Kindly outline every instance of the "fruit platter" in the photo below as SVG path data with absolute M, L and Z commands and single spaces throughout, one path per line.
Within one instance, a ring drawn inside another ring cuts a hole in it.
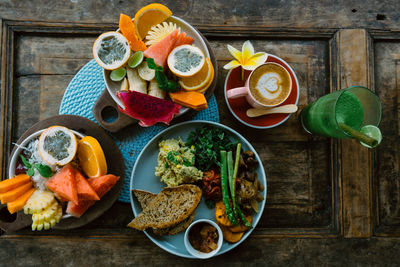
M 135 217 L 128 226 L 138 230 L 144 230 L 145 234 L 159 247 L 173 254 L 188 258 L 195 258 L 199 255 L 189 253 L 184 241 L 185 233 L 190 225 L 201 219 L 207 219 L 217 224 L 222 231 L 224 240 L 216 255 L 226 252 L 235 247 L 248 237 L 257 224 L 263 212 L 267 191 L 266 179 L 261 160 L 250 143 L 238 133 L 228 127 L 221 124 L 205 121 L 192 121 L 182 123 L 169 127 L 151 140 L 142 151 L 136 162 L 132 173 L 130 187 L 132 191 L 131 200 L 132 207 Z
M 120 179 L 121 172 L 114 167 L 121 168 L 122 159 L 119 152 L 110 152 L 115 146 L 101 128 L 85 118 L 69 115 L 62 115 L 49 118 L 36 124 L 25 133 L 15 145 L 9 166 L 9 179 L 0 182 L 0 197 L 1 203 L 6 205 L 9 212 L 13 214 L 19 211 L 25 213 L 24 217 L 30 217 L 31 221 L 27 220 L 33 231 L 48 230 L 52 228 L 67 229 L 79 227 L 97 218 L 115 202 L 121 189 L 122 183 Z M 77 125 L 81 126 L 78 130 L 69 129 Z M 110 165 L 111 161 L 115 166 Z
M 117 104 L 120 111 L 139 121 L 139 125 L 145 127 L 151 126 L 159 122 L 169 124 L 173 118 L 186 113 L 191 110 L 198 111 L 208 109 L 207 100 L 211 95 L 216 82 L 217 66 L 212 52 L 208 47 L 207 42 L 198 31 L 182 19 L 172 15 L 172 11 L 162 4 L 151 4 L 139 9 L 132 18 L 122 13 L 119 19 L 119 29 L 114 32 L 107 32 L 100 35 L 93 45 L 93 55 L 95 60 L 103 69 L 103 75 L 109 94 Z

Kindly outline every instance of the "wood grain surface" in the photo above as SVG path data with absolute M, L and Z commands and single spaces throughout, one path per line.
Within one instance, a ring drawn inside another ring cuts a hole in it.
M 210 43 L 218 62 L 218 77 L 215 93 L 218 102 L 221 123 L 235 129 L 251 142 L 260 155 L 267 175 L 268 197 L 261 221 L 249 239 L 227 254 L 203 262 L 182 259 L 164 252 L 145 237 L 143 233 L 125 227 L 133 216 L 130 204 L 116 202 L 111 209 L 90 224 L 70 231 L 56 230 L 38 233 L 25 229 L 0 236 L 0 266 L 71 265 L 75 266 L 100 265 L 192 265 L 219 264 L 263 266 L 268 265 L 399 265 L 396 255 L 400 252 L 400 139 L 399 110 L 400 96 L 400 1 L 333 1 L 230 1 L 170 0 L 161 2 L 169 6 L 173 12 L 198 28 Z M 101 32 L 115 29 L 121 11 L 132 16 L 137 9 L 152 1 L 101 0 L 41 1 L 0 1 L 1 45 L 1 69 L 0 172 L 4 178 L 12 145 L 24 131 L 38 121 L 57 114 L 65 88 L 78 70 L 92 58 L 92 43 Z M 384 138 L 381 145 L 372 152 L 350 140 L 337 141 L 328 138 L 308 135 L 302 128 L 296 113 L 281 126 L 267 130 L 251 129 L 241 124 L 230 114 L 225 102 L 223 92 L 224 81 L 227 71 L 222 68 L 231 58 L 226 46 L 230 44 L 239 49 L 245 40 L 251 40 L 256 51 L 264 51 L 281 57 L 291 65 L 298 78 L 301 90 L 299 102 L 300 109 L 331 91 L 357 84 L 366 86 L 375 91 L 381 100 L 383 111 L 381 127 Z

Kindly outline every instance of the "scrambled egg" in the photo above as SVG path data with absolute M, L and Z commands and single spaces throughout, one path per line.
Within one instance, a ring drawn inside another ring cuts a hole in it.
M 176 186 L 187 183 L 192 183 L 202 179 L 203 175 L 203 172 L 194 167 L 195 159 L 194 151 L 194 147 L 186 147 L 184 142 L 180 139 L 171 139 L 160 141 L 159 146 L 160 150 L 158 156 L 158 165 L 156 166 L 155 175 L 160 177 L 161 181 L 169 186 Z

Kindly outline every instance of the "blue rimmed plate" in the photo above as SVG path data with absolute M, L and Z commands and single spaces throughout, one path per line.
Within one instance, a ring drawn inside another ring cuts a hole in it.
M 250 143 L 241 135 L 232 129 L 224 125 L 218 123 L 206 121 L 191 121 L 178 124 L 168 128 L 157 135 L 147 144 L 138 157 L 133 169 L 131 177 L 130 189 L 139 189 L 149 191 L 158 194 L 165 186 L 154 173 L 157 165 L 157 159 L 159 150 L 158 143 L 162 140 L 180 137 L 185 141 L 191 131 L 207 125 L 225 130 L 230 136 L 231 140 L 236 140 L 241 143 L 244 150 L 250 150 L 254 152 L 256 158 L 259 163 L 256 170 L 259 180 L 263 185 L 265 189 L 261 194 L 265 197 L 263 201 L 259 203 L 259 212 L 253 216 L 253 228 L 247 231 L 239 242 L 231 244 L 224 241 L 221 249 L 216 255 L 222 254 L 236 247 L 248 237 L 256 226 L 262 216 L 267 196 L 267 186 L 266 177 L 262 163 L 257 153 Z M 186 249 L 184 243 L 184 231 L 172 236 L 159 236 L 155 235 L 149 231 L 145 231 L 145 234 L 157 245 L 166 251 L 175 255 L 187 258 L 194 258 Z M 214 209 L 210 209 L 205 205 L 204 197 L 200 203 L 196 210 L 196 215 L 195 220 L 200 219 L 209 219 L 215 221 Z M 141 211 L 140 204 L 131 196 L 131 203 L 134 215 L 137 216 Z

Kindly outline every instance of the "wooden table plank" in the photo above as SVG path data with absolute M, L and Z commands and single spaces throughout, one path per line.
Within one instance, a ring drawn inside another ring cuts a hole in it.
M 339 156 L 341 168 L 340 175 L 342 190 L 343 201 L 342 205 L 343 217 L 343 233 L 345 237 L 371 237 L 371 207 L 372 203 L 371 198 L 371 152 L 366 148 L 360 145 L 358 141 L 354 140 L 339 140 L 340 152 Z M 338 79 L 339 89 L 343 89 L 356 85 L 370 87 L 369 44 L 369 38 L 366 31 L 362 29 L 347 29 L 338 31 L 337 37 L 339 62 Z

